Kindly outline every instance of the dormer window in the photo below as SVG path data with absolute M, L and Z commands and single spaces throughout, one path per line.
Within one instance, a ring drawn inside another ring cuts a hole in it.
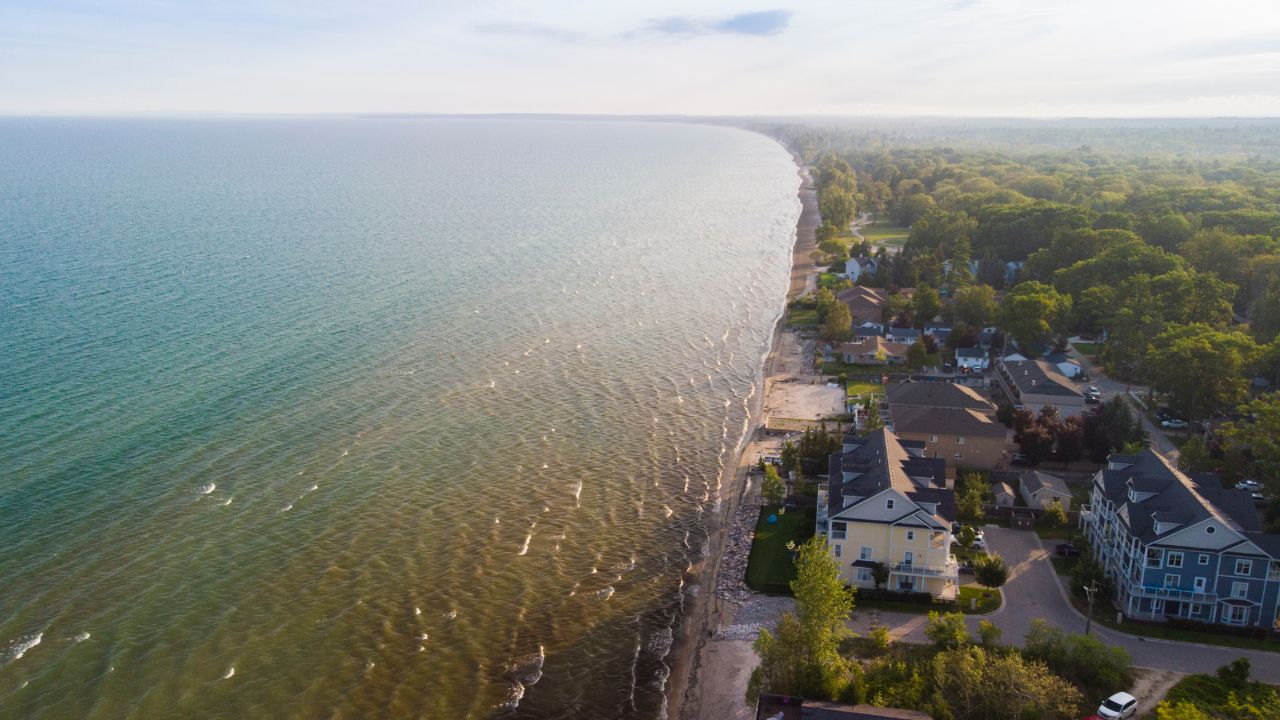
M 886 501 L 886 508 L 892 510 L 895 506 L 895 500 L 891 498 Z

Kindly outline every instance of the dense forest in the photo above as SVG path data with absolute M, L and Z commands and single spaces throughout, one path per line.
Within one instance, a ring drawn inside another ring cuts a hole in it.
M 1256 421 L 1280 416 L 1280 398 L 1256 392 L 1280 380 L 1280 122 L 1232 120 L 1107 123 L 1090 121 L 1049 123 L 956 121 L 888 126 L 806 123 L 754 126 L 786 142 L 811 167 L 825 224 L 818 234 L 828 261 L 872 251 L 866 244 L 849 240 L 848 223 L 859 215 L 910 229 L 897 255 L 878 248 L 879 268 L 857 282 L 886 289 L 914 288 L 914 302 L 891 296 L 887 322 L 918 326 L 936 317 L 955 324 L 948 345 L 971 346 L 982 326 L 997 325 L 1025 351 L 1042 352 L 1074 335 L 1098 339 L 1100 361 L 1110 376 L 1156 388 L 1176 410 L 1195 420 L 1234 418 L 1211 443 L 1218 460 L 1228 448 L 1218 441 L 1238 437 L 1234 474 L 1268 475 L 1272 465 L 1260 465 Z M 1189 464 L 1212 465 L 1200 446 L 1191 448 Z

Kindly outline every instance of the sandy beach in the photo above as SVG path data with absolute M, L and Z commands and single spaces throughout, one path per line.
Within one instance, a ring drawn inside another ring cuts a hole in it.
M 758 489 L 751 481 L 748 470 L 762 454 L 775 453 L 781 438 L 762 438 L 761 429 L 770 416 L 807 419 L 841 410 L 845 391 L 817 383 L 811 367 L 813 347 L 786 327 L 781 317 L 774 329 L 770 351 L 764 367 L 764 390 L 752 412 L 755 424 L 752 435 L 732 467 L 726 469 L 725 486 L 729 488 L 720 516 L 711 519 L 709 552 L 701 567 L 695 568 L 700 590 L 696 606 L 689 615 L 683 645 L 673 666 L 669 691 L 668 716 L 687 720 L 751 717 L 754 711 L 745 704 L 744 691 L 756 658 L 750 646 L 760 626 L 770 626 L 791 602 L 789 598 L 772 598 L 751 593 L 741 583 L 751 536 L 757 516 Z M 807 168 L 796 158 L 802 182 L 799 193 L 802 209 L 797 225 L 788 300 L 804 294 L 816 286 L 817 274 L 811 256 L 816 247 L 815 232 L 819 219 L 816 196 Z

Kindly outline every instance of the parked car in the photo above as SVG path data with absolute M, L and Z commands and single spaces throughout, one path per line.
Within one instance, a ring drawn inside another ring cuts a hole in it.
M 1109 720 L 1133 717 L 1136 712 L 1137 700 L 1134 696 L 1124 692 L 1119 692 L 1114 694 L 1102 703 L 1097 712 L 1098 716 Z
M 1011 456 L 1011 464 L 1016 465 L 1023 465 L 1028 466 L 1032 465 L 1030 459 L 1023 453 L 1013 453 Z
M 975 539 L 971 546 L 972 548 L 980 550 L 985 550 L 985 537 L 982 530 L 978 528 Z
M 1179 413 L 1167 407 L 1159 407 L 1154 413 L 1157 419 L 1161 421 L 1172 419 L 1186 420 Z
M 1099 396 L 1095 395 L 1086 394 L 1084 397 L 1085 404 L 1098 404 L 1101 402 Z
M 1087 396 L 1089 395 L 1097 397 L 1101 395 L 1100 390 L 1095 386 L 1088 386 L 1085 393 Z
M 1261 483 L 1255 480 L 1247 479 L 1239 482 L 1235 485 L 1235 489 L 1247 491 L 1259 491 L 1262 487 Z
M 1168 429 L 1185 429 L 1189 427 L 1189 423 L 1185 420 L 1176 418 L 1170 418 L 1162 421 L 1161 426 Z
M 1082 554 L 1082 550 L 1078 547 L 1070 543 L 1060 543 L 1055 548 L 1055 552 L 1058 556 L 1066 558 L 1077 558 Z
M 1263 493 L 1257 492 L 1252 492 L 1250 495 L 1256 506 L 1264 506 L 1270 503 L 1269 501 Z

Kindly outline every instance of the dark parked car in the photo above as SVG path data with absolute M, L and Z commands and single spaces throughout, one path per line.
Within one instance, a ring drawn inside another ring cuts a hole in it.
M 1085 404 L 1100 404 L 1100 400 L 1099 396 L 1086 394 L 1084 397 Z
M 1056 546 L 1055 551 L 1056 555 L 1066 558 L 1077 558 L 1082 554 L 1082 550 L 1070 543 L 1061 543 Z
M 1011 464 L 1015 465 L 1032 466 L 1033 464 L 1029 458 L 1024 453 L 1013 453 L 1011 457 Z

